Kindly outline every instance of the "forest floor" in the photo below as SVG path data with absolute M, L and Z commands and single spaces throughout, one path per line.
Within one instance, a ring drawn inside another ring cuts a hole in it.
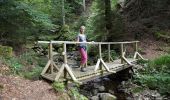
M 156 41 L 154 38 L 150 37 L 151 38 L 147 38 L 145 39 L 140 41 L 140 46 L 139 47 L 140 49 L 138 50 L 140 50 L 143 57 L 147 59 L 153 59 L 159 57 L 159 56 L 167 54 L 167 53 L 170 48 L 169 46 L 168 48 L 168 44 L 162 41 Z
M 48 83 L 41 80 L 36 81 L 32 81 L 25 79 L 24 79 L 20 77 L 8 76 L 0 75 L 0 81 L 1 79 L 0 86 L 0 100 L 57 100 L 57 95 L 53 89 Z
M 46 82 L 41 80 L 34 81 L 28 80 L 17 76 L 10 76 L 2 75 L 1 71 L 2 72 L 7 69 L 8 70 L 5 66 L 0 63 L 0 100 L 57 100 L 58 96 L 57 93 L 53 90 L 52 86 Z M 147 38 L 149 39 L 142 40 L 140 44 L 141 51 L 143 52 L 143 56 L 148 59 L 152 59 L 157 57 L 166 53 L 164 49 L 161 48 L 167 45 L 163 42 L 157 41 L 153 41 L 153 39 Z

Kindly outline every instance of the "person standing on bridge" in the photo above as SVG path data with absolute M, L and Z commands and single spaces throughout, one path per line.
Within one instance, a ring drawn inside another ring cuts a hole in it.
M 78 44 L 78 49 L 80 53 L 81 57 L 80 71 L 85 72 L 86 70 L 85 69 L 85 65 L 87 62 L 87 57 L 88 59 L 87 54 L 87 50 L 86 52 L 87 47 L 86 43 L 82 43 Z M 86 36 L 84 32 L 85 32 L 85 26 L 81 26 L 80 28 L 80 32 L 77 37 L 77 42 L 87 42 L 87 40 Z

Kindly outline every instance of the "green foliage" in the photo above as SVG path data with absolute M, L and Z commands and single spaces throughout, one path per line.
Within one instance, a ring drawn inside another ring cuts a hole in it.
M 8 58 L 9 57 L 11 57 L 13 52 L 12 47 L 6 46 L 1 46 L 0 44 L 0 56 Z
M 74 41 L 76 39 L 76 35 L 78 34 L 71 32 L 68 25 L 63 25 L 65 26 L 62 26 L 59 32 L 57 37 L 54 39 L 62 41 L 64 40 L 67 41 Z
M 95 0 L 92 5 L 90 10 L 92 14 L 87 18 L 86 24 L 88 31 L 87 29 L 87 34 L 90 39 L 90 40 L 101 41 L 113 41 L 113 37 L 115 41 L 120 39 L 121 38 L 122 38 L 124 31 L 124 24 L 123 19 L 119 13 L 117 13 L 115 6 L 116 6 L 117 0 L 111 0 L 111 1 L 110 5 L 108 2 L 106 5 L 106 1 L 96 0 Z M 111 8 L 106 7 L 109 6 L 110 6 L 111 4 Z
M 56 92 L 64 92 L 65 88 L 65 87 L 64 83 L 60 82 L 54 82 L 52 85 L 52 86 Z
M 2 39 L 4 43 L 6 43 L 5 40 L 8 39 L 6 40 L 10 42 L 12 43 L 7 43 L 10 44 L 18 43 L 19 42 L 21 44 L 25 43 L 26 39 L 26 37 L 32 35 L 36 35 L 34 34 L 39 35 L 36 33 L 41 31 L 41 32 L 52 29 L 54 26 L 49 18 L 49 15 L 46 14 L 41 11 L 39 11 L 32 5 L 28 5 L 30 4 L 24 1 L 18 0 L 4 0 L 0 2 L 0 34 Z M 15 42 L 11 42 L 13 40 Z
M 12 72 L 12 73 L 16 75 L 16 74 L 20 74 L 19 73 L 23 67 L 23 66 L 20 62 L 20 60 L 15 57 L 12 57 L 8 58 L 4 58 L 3 61 L 7 66 L 9 66 Z
M 141 59 L 137 60 L 137 64 L 144 65 L 142 64 L 146 64 L 150 61 L 146 60 Z
M 116 50 L 110 50 L 110 54 L 114 61 L 118 56 L 116 52 L 114 51 Z M 104 58 L 107 62 L 108 58 L 108 50 L 106 50 L 106 51 L 102 53 L 103 57 L 103 60 Z
M 33 80 L 38 80 L 41 74 L 43 68 L 41 67 L 36 67 L 31 70 L 32 71 L 21 72 L 20 75 L 23 76 L 28 79 Z
M 149 69 L 151 69 L 153 71 L 160 73 L 169 73 L 170 75 L 170 55 L 165 55 L 163 56 L 162 56 L 152 61 L 150 61 L 148 67 L 149 65 Z
M 134 87 L 131 89 L 132 93 L 139 93 L 143 91 L 145 89 L 143 87 L 139 86 L 138 87 Z
M 135 77 L 135 81 L 143 85 L 144 86 L 146 86 L 150 88 L 151 89 L 157 89 L 161 94 L 168 95 L 170 94 L 170 62 L 169 64 L 170 60 L 170 55 L 166 55 L 162 56 L 153 60 L 149 61 L 148 62 L 148 63 L 144 61 L 144 62 L 142 61 L 138 62 L 140 63 L 142 62 L 142 65 L 144 63 L 148 65 L 149 66 L 145 67 L 145 70 L 140 71 Z
M 75 87 L 73 89 L 72 87 L 69 91 L 69 95 L 72 96 L 73 96 L 74 100 L 87 100 L 89 99 L 79 93 L 78 89 Z
M 151 74 L 146 74 L 144 75 L 139 75 L 137 79 L 137 81 L 138 81 L 143 85 L 149 87 L 151 89 L 157 89 L 160 93 L 165 94 L 170 94 L 170 79 L 169 74 L 155 74 L 149 75 Z
M 18 57 L 14 57 L 14 56 L 6 58 L 2 57 L 1 58 L 2 62 L 6 65 L 9 66 L 10 70 L 11 68 L 11 73 L 15 75 L 18 75 L 32 80 L 36 80 L 39 79 L 41 72 L 46 63 L 47 59 L 46 60 L 43 56 L 43 59 L 36 54 L 35 53 L 35 52 L 31 50 L 29 51 L 28 51 L 24 53 Z

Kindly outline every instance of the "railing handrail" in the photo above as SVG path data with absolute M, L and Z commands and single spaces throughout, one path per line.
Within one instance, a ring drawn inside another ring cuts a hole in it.
M 140 41 L 131 41 L 117 42 L 82 42 L 68 41 L 38 41 L 38 43 L 43 43 L 48 44 L 49 43 L 56 44 L 54 43 L 59 44 L 64 44 L 62 43 L 71 44 L 78 44 L 82 43 L 89 44 L 125 44 L 136 43 Z

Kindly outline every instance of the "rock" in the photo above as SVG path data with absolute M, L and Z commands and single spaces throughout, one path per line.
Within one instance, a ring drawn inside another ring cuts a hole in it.
M 100 100 L 116 100 L 116 96 L 112 95 L 109 93 L 98 93 L 98 98 L 99 96 Z
M 93 91 L 92 89 L 93 95 L 97 95 L 98 91 L 97 89 L 93 89 Z
M 94 96 L 89 99 L 91 100 L 99 100 L 99 97 L 98 96 Z
M 94 87 L 95 89 L 99 89 L 100 85 L 96 83 L 94 83 Z
M 107 91 L 112 94 L 114 94 L 114 91 L 112 90 Z
M 99 92 L 104 92 L 105 91 L 105 87 L 103 86 L 101 86 L 97 89 L 99 89 Z

